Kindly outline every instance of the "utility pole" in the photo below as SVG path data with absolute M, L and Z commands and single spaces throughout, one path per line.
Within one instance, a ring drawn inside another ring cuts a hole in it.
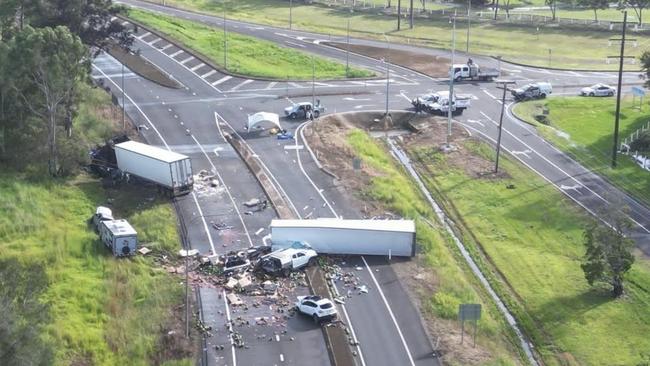
M 496 153 L 496 159 L 494 173 L 498 173 L 499 161 L 501 145 L 502 127 L 503 119 L 505 108 L 505 100 L 507 89 L 507 85 L 516 83 L 514 81 L 498 80 L 495 82 L 498 84 L 502 84 L 503 88 L 502 105 L 500 117 L 499 122 L 497 142 Z
M 387 117 L 389 110 L 389 97 L 390 75 L 390 42 L 388 36 L 384 35 L 384 36 L 387 42 L 388 48 L 388 52 L 385 60 L 386 66 L 386 110 L 385 112 Z
M 448 119 L 446 139 L 446 148 L 448 149 L 451 147 L 450 142 L 452 131 L 452 115 L 453 103 L 455 102 L 454 93 L 455 70 L 454 66 L 455 58 L 455 39 L 456 21 L 456 17 L 452 16 L 449 21 L 453 24 L 452 29 L 452 50 L 450 71 L 449 76 L 450 80 L 449 85 L 448 108 Z
M 312 57 L 312 108 L 314 108 L 315 104 L 315 61 L 313 55 Z M 313 109 L 312 112 L 313 114 Z
M 349 58 L 350 38 L 350 21 L 348 18 L 347 23 L 347 37 L 346 56 L 346 77 L 349 77 Z
M 624 58 L 624 52 L 626 31 L 627 21 L 627 11 L 622 12 L 624 15 L 621 40 L 620 55 L 618 76 L 616 109 L 615 118 L 614 137 L 612 155 L 612 168 L 616 168 L 617 164 L 617 159 L 619 127 L 620 111 L 620 107 L 622 82 L 622 78 Z
M 122 119 L 123 131 L 126 131 L 125 122 L 125 85 L 124 81 L 125 77 L 124 72 L 124 63 L 122 63 L 121 70 L 121 74 L 122 103 Z M 125 50 L 125 52 L 129 52 L 127 51 Z
M 185 305 L 186 303 L 185 310 L 185 334 L 188 339 L 189 337 L 189 321 L 190 315 L 189 317 L 190 312 L 189 305 L 189 289 L 188 260 L 188 250 L 186 246 L 185 267 Z
M 223 27 L 224 47 L 224 69 L 227 70 L 227 35 L 226 14 L 226 0 L 223 0 Z
M 498 10 L 499 4 L 499 0 L 496 0 L 494 15 L 494 20 L 497 20 Z
M 467 26 L 466 49 L 466 53 L 469 53 L 470 38 L 471 18 L 471 1 L 473 0 L 468 0 L 467 22 Z
M 398 0 L 397 11 L 398 22 L 397 23 L 397 29 L 398 31 L 401 30 L 401 0 Z
M 292 4 L 293 0 L 290 0 L 289 15 L 289 29 L 292 29 Z
M 414 0 L 410 0 L 410 8 L 409 12 L 410 22 L 410 29 L 413 29 L 414 27 L 414 14 L 413 12 Z

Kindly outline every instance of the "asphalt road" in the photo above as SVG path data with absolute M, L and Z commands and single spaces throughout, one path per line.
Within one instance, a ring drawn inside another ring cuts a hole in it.
M 281 141 L 244 130 L 247 114 L 263 111 L 280 113 L 291 102 L 312 101 L 312 83 L 303 81 L 282 82 L 245 79 L 222 74 L 158 37 L 142 30 L 137 35 L 136 45 L 144 56 L 183 84 L 184 88 L 176 90 L 161 87 L 128 72 L 124 84 L 128 97 L 125 104 L 126 111 L 136 124 L 143 126 L 142 132 L 149 143 L 192 156 L 194 172 L 205 169 L 219 181 L 218 187 L 201 188 L 179 200 L 191 246 L 205 253 L 220 253 L 262 243 L 274 213 L 268 210 L 247 215 L 241 202 L 264 196 L 261 188 L 236 154 L 219 133 L 228 124 L 240 134 L 255 152 L 278 186 L 283 187 L 297 215 L 303 218 L 331 217 L 360 218 L 360 209 L 351 206 L 332 178 L 320 171 L 305 150 L 286 148 L 297 141 Z M 350 268 L 362 267 L 359 275 L 372 289 L 367 295 L 353 297 L 345 306 L 346 317 L 360 343 L 357 348 L 359 365 L 428 365 L 436 363 L 416 309 L 385 258 L 350 258 Z M 503 149 L 529 167 L 590 212 L 595 212 L 616 197 L 630 205 L 632 218 L 638 223 L 634 234 L 640 249 L 650 255 L 648 210 L 544 141 L 532 128 L 506 113 L 502 139 Z M 293 341 L 252 342 L 250 348 L 215 350 L 213 345 L 230 343 L 225 327 L 229 310 L 224 298 L 215 289 L 201 289 L 202 316 L 215 330 L 205 350 L 209 365 L 258 364 L 330 364 L 321 331 L 298 320 L 286 328 Z M 364 81 L 324 81 L 314 85 L 315 95 L 331 112 L 381 110 L 386 108 L 386 80 L 379 79 Z M 472 107 L 456 120 L 471 132 L 489 141 L 495 140 L 501 106 L 499 98 L 501 91 L 492 83 L 461 82 L 456 85 L 456 92 L 472 95 Z M 554 94 L 575 94 L 579 86 L 602 82 L 615 84 L 615 74 L 544 70 L 504 64 L 489 58 L 473 57 L 477 63 L 499 68 L 517 82 L 548 81 L 554 85 Z M 233 21 L 228 21 L 228 29 L 328 57 L 344 60 L 346 52 L 319 44 L 325 36 Z M 408 99 L 430 90 L 447 90 L 446 80 L 431 78 L 391 64 L 389 110 L 410 109 Z M 121 88 L 121 65 L 109 56 L 102 56 L 94 62 L 94 77 L 101 79 L 119 96 Z M 123 2 L 222 27 L 221 19 L 129 0 Z M 350 54 L 350 63 L 382 73 L 386 66 L 383 62 Z M 447 55 L 445 51 L 417 48 L 404 45 L 392 45 L 399 48 L 437 55 Z M 251 342 L 263 329 L 253 326 L 242 331 Z M 301 122 L 283 121 L 284 126 L 295 133 Z M 351 42 L 382 47 L 385 43 L 355 39 Z M 624 82 L 638 82 L 637 74 L 627 73 Z M 232 226 L 227 230 L 215 230 L 211 222 Z

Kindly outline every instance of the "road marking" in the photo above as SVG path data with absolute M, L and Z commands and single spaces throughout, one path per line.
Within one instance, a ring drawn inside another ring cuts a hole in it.
M 533 152 L 532 151 L 528 149 L 521 151 L 516 151 L 512 150 L 510 153 L 513 155 L 522 155 L 529 159 L 531 159 L 532 158 L 528 155 Z
M 302 145 L 285 145 L 284 148 L 284 150 L 300 150 L 304 148 L 304 146 Z
M 229 333 L 229 337 L 231 344 L 231 349 L 233 362 L 233 366 L 237 366 L 236 357 L 235 346 L 233 336 L 234 332 L 233 330 L 232 323 L 229 306 L 228 305 L 227 295 L 225 290 L 226 289 L 222 290 L 222 297 L 224 301 L 226 309 L 227 320 L 227 324 Z
M 195 66 L 190 69 L 191 71 L 195 71 L 204 66 L 206 65 L 203 63 L 201 63 Z
M 286 44 L 287 42 L 287 44 L 303 48 L 307 47 L 304 45 L 289 41 L 285 41 Z
M 399 326 L 394 315 L 390 306 L 388 303 L 386 298 L 379 284 L 374 275 L 372 270 L 363 256 L 361 256 L 361 260 L 362 259 L 381 297 L 398 332 L 399 336 L 408 356 L 411 365 L 415 366 L 415 364 L 409 348 Z
M 294 82 L 288 82 L 289 85 L 295 88 L 303 88 L 303 86 L 301 86 L 301 85 Z
M 490 97 L 496 100 L 498 99 L 492 94 L 485 89 L 482 89 L 483 92 Z
M 584 77 L 584 75 L 574 71 L 568 71 L 569 74 L 580 77 Z
M 196 57 L 192 56 L 190 56 L 182 61 L 180 61 L 180 64 L 184 65 L 186 63 L 194 59 Z
M 358 98 L 350 97 L 346 97 L 342 99 L 346 101 L 369 101 L 372 99 L 368 98 Z
M 565 190 L 572 190 L 576 192 L 577 193 L 581 194 L 583 193 L 579 191 L 579 188 L 583 188 L 581 184 L 577 184 L 570 186 L 564 185 L 560 185 L 560 189 Z
M 231 91 L 235 91 L 241 88 L 241 87 L 254 81 L 255 80 L 249 79 L 247 79 L 242 82 L 229 90 Z
M 172 58 L 176 57 L 176 56 L 181 54 L 185 52 L 182 50 L 180 50 L 172 54 L 168 55 L 168 56 Z
M 205 78 L 210 76 L 216 73 L 217 71 L 213 69 L 213 70 L 210 71 L 200 76 L 201 78 Z
M 146 37 L 152 34 L 150 33 L 152 32 L 147 32 L 142 35 L 135 38 L 137 38 L 141 40 Z
M 232 77 L 228 75 L 210 84 L 213 86 L 219 85 L 220 84 L 233 78 Z
M 284 358 L 283 354 L 280 354 L 280 361 L 283 362 L 284 362 Z
M 150 42 L 147 43 L 152 46 L 156 43 L 162 40 L 163 39 L 159 37 L 154 40 Z
M 485 127 L 485 125 L 479 120 L 468 119 L 467 122 L 470 123 L 477 124 L 481 126 L 481 127 Z
M 270 82 L 266 88 L 264 89 L 270 89 L 274 87 L 274 86 L 278 84 L 278 82 Z
M 265 228 L 261 228 L 259 229 L 255 232 L 255 235 L 257 236 L 265 230 Z M 279 342 L 279 336 L 275 335 L 278 337 L 277 341 Z
M 170 43 L 166 45 L 159 49 L 162 51 L 163 51 L 173 46 L 174 45 Z
M 192 195 L 193 199 L 196 205 L 198 212 L 203 224 L 205 230 L 212 250 L 212 254 L 216 254 L 218 252 L 216 252 L 212 238 L 208 228 L 208 226 L 199 203 L 196 195 L 194 191 L 193 190 Z

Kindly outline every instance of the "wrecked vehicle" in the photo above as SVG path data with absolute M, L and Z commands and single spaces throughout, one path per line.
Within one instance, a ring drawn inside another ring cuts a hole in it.
M 237 272 L 238 271 L 247 269 L 251 263 L 249 259 L 244 256 L 236 255 L 228 256 L 224 259 L 223 270 L 225 274 Z
M 100 226 L 103 221 L 108 221 L 113 220 L 113 217 L 111 209 L 103 206 L 98 206 L 94 215 L 93 215 L 91 220 L 94 228 L 96 232 L 98 232 Z
M 316 251 L 309 249 L 303 249 L 287 248 L 273 252 L 264 257 L 260 262 L 261 269 L 270 274 L 279 275 L 286 275 L 292 271 L 302 268 L 313 262 L 317 255 Z
M 295 305 L 297 311 L 311 317 L 317 323 L 326 320 L 331 320 L 337 316 L 337 310 L 331 300 L 314 295 L 312 296 L 297 296 L 298 300 Z

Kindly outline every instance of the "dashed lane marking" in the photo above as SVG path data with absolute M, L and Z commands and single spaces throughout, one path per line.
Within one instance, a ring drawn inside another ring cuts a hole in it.
M 232 76 L 226 76 L 210 84 L 213 86 L 216 86 L 222 83 L 231 79 L 232 79 Z
M 217 71 L 213 69 L 206 73 L 202 75 L 201 74 L 201 78 L 205 78 L 210 76 L 216 73 Z

